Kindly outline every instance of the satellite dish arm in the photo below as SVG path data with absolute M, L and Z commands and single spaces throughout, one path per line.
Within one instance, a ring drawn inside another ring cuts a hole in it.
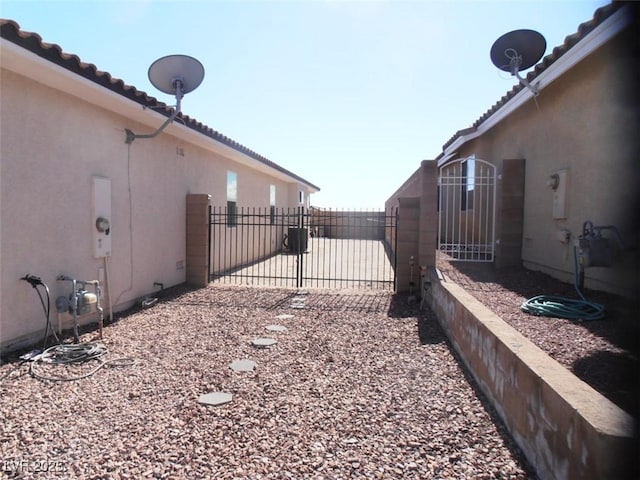
M 179 78 L 175 80 L 176 94 L 176 100 L 177 102 L 176 107 L 169 117 L 167 119 L 155 132 L 148 134 L 136 134 L 129 129 L 125 129 L 126 136 L 125 143 L 130 144 L 137 138 L 154 138 L 159 134 L 171 123 L 172 123 L 180 111 L 181 107 L 181 100 L 183 96 L 182 87 L 182 82 Z
M 532 85 L 525 79 L 527 78 L 522 77 L 517 70 L 511 72 L 513 76 L 515 76 L 520 82 L 522 84 L 530 90 L 536 98 L 539 94 L 539 90 L 538 85 L 540 84 Z
M 523 62 L 522 58 L 516 50 L 512 48 L 507 48 L 503 54 L 509 59 L 509 68 L 511 75 L 516 77 L 520 82 L 520 83 L 526 87 L 532 92 L 534 96 L 538 96 L 539 92 L 538 85 L 533 86 L 523 77 L 519 73 Z

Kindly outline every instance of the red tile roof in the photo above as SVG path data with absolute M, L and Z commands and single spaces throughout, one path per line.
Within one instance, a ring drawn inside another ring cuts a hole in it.
M 76 55 L 65 53 L 59 45 L 44 42 L 37 33 L 22 31 L 18 23 L 12 20 L 0 19 L 0 37 L 9 41 L 57 65 L 85 78 L 146 107 L 152 107 L 157 111 L 168 117 L 172 110 L 169 106 L 144 92 L 137 89 L 133 86 L 125 84 L 123 80 L 113 77 L 107 72 L 101 71 L 93 64 L 84 62 Z M 183 113 L 179 113 L 177 117 L 181 119 L 184 125 L 253 159 L 287 175 L 315 189 L 320 190 L 317 186 L 261 155 Z

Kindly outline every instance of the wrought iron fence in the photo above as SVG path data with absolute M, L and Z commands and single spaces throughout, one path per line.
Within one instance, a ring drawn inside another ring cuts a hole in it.
M 227 207 L 210 207 L 210 252 L 209 265 L 210 279 L 217 282 L 294 287 L 343 288 L 370 288 L 393 289 L 395 285 L 395 260 L 390 242 L 395 242 L 396 222 L 396 212 L 336 210 L 300 207 L 287 209 L 248 207 L 236 207 L 230 211 Z

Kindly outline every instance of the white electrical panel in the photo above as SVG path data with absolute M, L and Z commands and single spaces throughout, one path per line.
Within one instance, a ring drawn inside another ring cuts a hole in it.
M 111 256 L 111 181 L 109 178 L 93 176 L 93 197 L 91 230 L 92 228 L 94 258 L 99 258 Z
M 567 208 L 566 203 L 568 170 L 562 170 L 557 172 L 556 171 L 557 179 L 557 186 L 553 190 L 553 207 L 552 211 L 553 215 L 553 219 L 563 219 L 567 218 Z

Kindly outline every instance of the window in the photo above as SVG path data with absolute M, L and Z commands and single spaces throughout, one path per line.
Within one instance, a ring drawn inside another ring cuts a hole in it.
M 475 181 L 475 155 L 472 155 L 465 160 L 462 164 L 461 201 L 461 210 L 473 210 L 473 204 Z
M 270 223 L 271 225 L 275 224 L 276 210 L 276 186 L 274 185 L 270 185 Z
M 299 203 L 300 205 L 304 205 L 304 191 L 300 190 L 299 193 Z
M 228 170 L 227 175 L 227 227 L 233 227 L 237 226 L 237 173 Z

